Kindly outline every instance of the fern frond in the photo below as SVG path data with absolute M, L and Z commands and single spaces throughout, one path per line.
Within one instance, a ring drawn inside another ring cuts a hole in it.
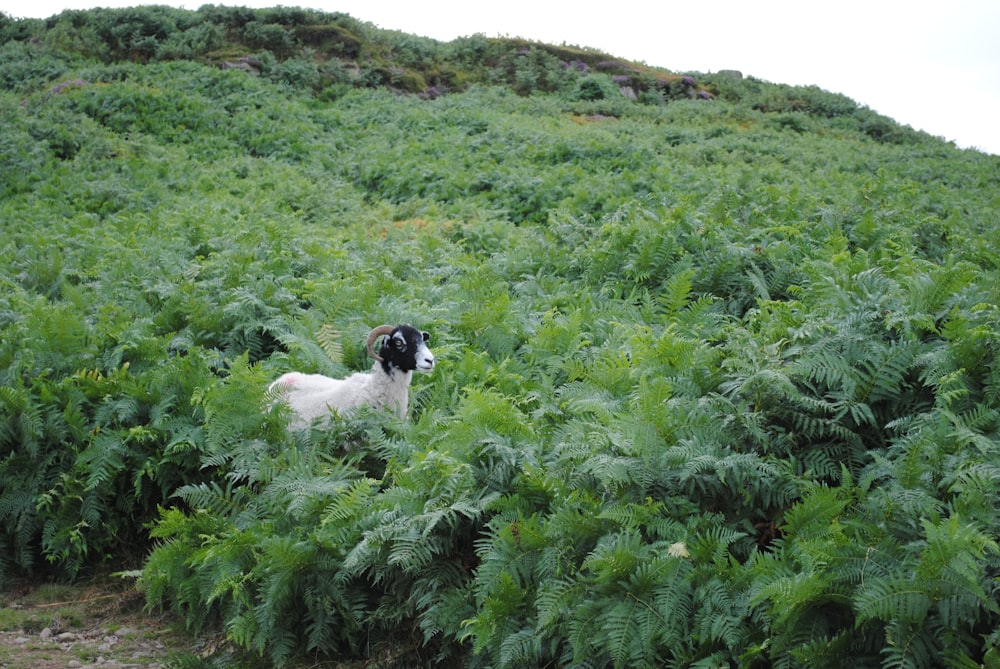
M 541 639 L 533 629 L 522 629 L 506 635 L 500 640 L 498 658 L 500 667 L 517 667 L 540 666 L 544 663 L 541 651 Z
M 815 487 L 803 496 L 802 500 L 786 511 L 784 516 L 786 531 L 802 540 L 806 540 L 826 536 L 836 528 L 833 521 L 843 513 L 850 501 L 849 495 L 839 488 Z
M 868 579 L 858 589 L 853 598 L 858 626 L 873 620 L 920 624 L 925 620 L 933 604 L 923 586 L 907 576 L 896 574 L 887 577 Z
M 883 657 L 882 666 L 892 669 L 921 669 L 925 667 L 934 666 L 941 650 L 936 638 L 921 624 L 904 619 L 888 624 L 886 630 L 886 644 L 883 650 Z
M 912 367 L 918 351 L 912 344 L 891 341 L 888 346 L 878 350 L 874 356 L 874 351 L 860 361 L 860 366 L 864 371 L 862 382 L 863 388 L 858 399 L 867 402 L 876 402 L 898 399 L 906 390 L 906 377 Z
M 662 282 L 656 296 L 657 303 L 663 317 L 668 320 L 675 317 L 686 307 L 691 303 L 693 281 L 697 271 L 693 268 L 686 268 L 671 275 L 666 281 Z
M 8 386 L 0 386 L 0 401 L 4 406 L 3 415 L 5 419 L 0 420 L 0 443 L 9 444 L 20 444 L 31 453 L 42 431 L 43 421 L 43 412 L 41 403 L 35 402 L 28 390 L 22 387 Z
M 316 339 L 322 349 L 334 364 L 343 365 L 343 351 L 342 344 L 340 339 L 341 333 L 335 329 L 332 325 L 325 323 L 319 327 L 316 333 Z

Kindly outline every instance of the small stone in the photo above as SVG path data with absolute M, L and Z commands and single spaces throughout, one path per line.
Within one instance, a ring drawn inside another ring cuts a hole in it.
M 50 639 L 53 635 L 51 628 L 46 627 L 41 630 L 40 634 L 40 638 L 44 640 Z
M 82 666 L 81 662 L 77 660 L 70 660 L 71 661 L 67 662 L 67 668 L 73 669 L 78 668 Z
M 77 641 L 79 636 L 74 633 L 70 632 L 65 632 L 59 634 L 55 637 L 57 641 L 64 642 L 70 642 Z

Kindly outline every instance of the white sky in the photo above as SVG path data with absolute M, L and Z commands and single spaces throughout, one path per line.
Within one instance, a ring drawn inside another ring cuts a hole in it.
M 954 142 L 959 146 L 1000 155 L 1000 0 L 843 0 L 821 3 L 804 0 L 704 0 L 697 2 L 670 0 L 625 0 L 594 2 L 543 0 L 405 0 L 158 0 L 0 0 L 0 10 L 14 17 L 50 17 L 65 9 L 160 4 L 196 9 L 203 4 L 239 5 L 252 7 L 297 6 L 347 14 L 380 27 L 447 41 L 476 33 L 516 36 L 549 43 L 592 47 L 615 56 L 677 71 L 711 72 L 732 68 L 769 82 L 815 86 L 847 96 L 899 122 Z

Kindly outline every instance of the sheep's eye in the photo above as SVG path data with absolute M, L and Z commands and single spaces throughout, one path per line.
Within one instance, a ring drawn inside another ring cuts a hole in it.
M 399 350 L 403 350 L 406 346 L 405 340 L 395 338 L 392 340 L 395 347 Z

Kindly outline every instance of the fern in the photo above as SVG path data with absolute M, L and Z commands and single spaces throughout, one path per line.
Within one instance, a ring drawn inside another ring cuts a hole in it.
M 634 536 L 625 535 L 620 537 L 609 537 L 611 544 L 599 545 L 583 566 L 590 574 L 590 593 L 579 610 L 573 613 L 573 618 L 601 631 L 575 650 L 578 658 L 600 656 L 606 652 L 614 666 L 630 666 L 655 662 L 663 654 L 676 651 L 676 646 L 684 643 L 686 626 L 693 609 L 688 579 L 689 566 L 682 558 L 672 557 L 664 544 L 642 545 Z
M 890 668 L 911 669 L 922 667 L 932 666 L 941 653 L 941 648 L 936 638 L 921 626 L 902 623 L 893 623 L 887 628 L 883 665 Z
M 42 432 L 42 409 L 24 387 L 0 386 L 0 400 L 4 405 L 4 419 L 2 423 L 2 443 L 12 451 L 16 443 L 30 455 L 37 455 L 38 439 Z
M 921 584 L 914 583 L 909 577 L 901 575 L 893 575 L 885 578 L 869 579 L 861 589 L 855 599 L 859 625 L 873 619 L 882 620 L 894 620 L 906 623 L 923 623 L 933 603 Z
M 342 364 L 343 360 L 343 352 L 340 340 L 340 333 L 327 324 L 323 324 L 317 332 L 316 337 L 317 341 L 330 360 L 337 364 Z

